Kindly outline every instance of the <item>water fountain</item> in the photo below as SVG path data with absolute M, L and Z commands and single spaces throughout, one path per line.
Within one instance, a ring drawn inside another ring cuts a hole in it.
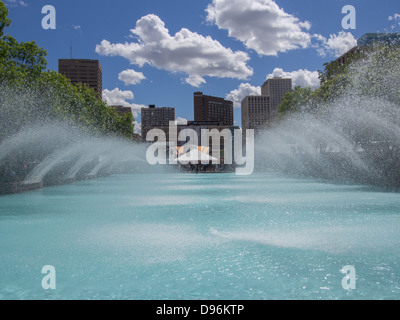
M 262 169 L 266 167 L 273 170 L 282 171 L 301 176 L 329 179 L 335 181 L 358 183 L 394 187 L 400 187 L 400 168 L 399 164 L 400 146 L 400 135 L 399 78 L 393 75 L 399 74 L 398 65 L 393 65 L 393 61 L 376 61 L 376 56 L 372 55 L 352 65 L 350 73 L 349 82 L 341 95 L 321 106 L 316 114 L 308 111 L 300 112 L 288 117 L 274 128 L 264 131 L 259 138 L 257 146 L 258 167 Z M 382 77 L 382 73 L 388 76 Z
M 238 176 L 232 173 L 220 174 L 189 174 L 171 170 L 172 166 L 150 167 L 145 160 L 145 147 L 113 138 L 94 136 L 65 124 L 51 124 L 25 127 L 2 141 L 0 145 L 0 162 L 19 162 L 23 153 L 33 165 L 23 177 L 21 185 L 29 186 L 40 181 L 57 185 L 14 195 L 3 195 L 0 199 L 0 299 L 309 299 L 397 299 L 400 292 L 400 233 L 400 195 L 379 186 L 397 186 L 399 171 L 397 157 L 399 150 L 399 109 L 389 96 L 398 94 L 399 78 L 393 77 L 394 71 L 382 80 L 386 94 L 379 96 L 362 93 L 365 85 L 361 69 L 355 72 L 353 90 L 333 101 L 317 115 L 306 113 L 287 118 L 276 127 L 261 134 L 255 146 L 257 172 L 249 176 Z M 41 268 L 46 265 L 54 266 L 57 277 L 56 290 L 46 290 L 41 287 Z M 352 265 L 357 273 L 357 289 L 342 288 L 342 267 Z
M 130 167 L 130 172 L 134 171 L 133 167 L 141 166 L 141 170 L 146 170 L 150 167 L 145 160 L 145 147 L 113 137 L 103 137 L 90 135 L 76 127 L 65 124 L 57 122 L 30 126 L 3 140 L 0 145 L 0 165 L 10 163 L 14 167 L 19 167 L 24 169 L 19 178 L 15 191 L 27 191 L 47 185 L 62 184 L 86 178 L 95 178 L 101 169 L 131 161 L 134 165 Z M 107 161 L 100 161 L 105 157 Z

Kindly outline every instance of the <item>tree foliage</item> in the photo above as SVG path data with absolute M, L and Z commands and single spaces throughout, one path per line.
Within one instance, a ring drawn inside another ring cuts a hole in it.
M 308 87 L 304 88 L 300 87 L 301 86 L 296 86 L 293 91 L 290 91 L 285 94 L 281 103 L 279 106 L 278 111 L 279 114 L 293 113 L 294 112 L 299 111 L 300 108 L 305 109 L 311 109 L 312 107 L 310 104 L 312 101 L 314 93 L 312 89 Z
M 73 85 L 68 78 L 54 71 L 47 70 L 46 50 L 38 46 L 35 41 L 27 42 L 19 42 L 9 34 L 4 34 L 4 30 L 11 22 L 8 18 L 8 11 L 4 2 L 0 1 L 0 120 L 0 137 L 9 135 L 20 129 L 24 125 L 44 120 L 61 120 L 78 126 L 88 131 L 95 133 L 121 136 L 131 139 L 133 132 L 133 114 L 126 114 L 120 117 L 114 108 L 107 105 L 103 100 L 99 99 L 96 92 L 85 85 L 81 84 Z
M 400 105 L 400 93 L 397 86 L 392 84 L 400 83 L 399 77 L 400 71 L 400 51 L 398 47 L 393 47 L 385 45 L 374 45 L 360 51 L 356 51 L 348 55 L 346 60 L 343 64 L 335 60 L 324 64 L 324 71 L 319 71 L 320 87 L 316 89 L 296 87 L 293 91 L 286 93 L 278 109 L 278 113 L 281 118 L 288 114 L 299 112 L 306 112 L 317 113 L 336 99 L 344 94 L 355 94 L 359 96 L 368 97 L 381 98 Z M 389 83 L 393 85 L 386 85 Z
M 5 5 L 1 0 L 0 2 L 0 36 L 4 35 L 3 34 L 4 28 L 10 25 L 11 22 L 9 18 L 8 20 L 8 10 Z

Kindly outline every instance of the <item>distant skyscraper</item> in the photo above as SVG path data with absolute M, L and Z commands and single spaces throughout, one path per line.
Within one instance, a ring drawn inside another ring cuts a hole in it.
M 102 98 L 102 68 L 98 60 L 80 59 L 59 59 L 58 70 L 59 73 L 69 78 L 72 84 L 81 83 L 86 84 L 97 92 L 100 99 Z
M 276 117 L 277 111 L 279 105 L 282 101 L 283 97 L 286 93 L 292 89 L 292 79 L 288 78 L 283 78 L 277 77 L 269 79 L 262 85 L 261 90 L 261 96 L 270 96 L 270 114 L 271 118 Z
M 271 118 L 270 111 L 270 96 L 248 96 L 241 102 L 242 114 L 242 130 L 244 131 L 247 129 L 255 129 L 266 126 L 269 124 Z
M 233 126 L 233 102 L 226 100 L 222 98 L 204 95 L 202 92 L 194 92 L 194 121 L 217 121 L 223 126 Z
M 149 108 L 141 108 L 141 125 L 142 141 L 146 141 L 147 132 L 152 128 L 156 127 L 167 126 L 169 125 L 169 121 L 175 121 L 175 108 L 168 107 L 156 108 L 155 105 L 150 105 Z
M 292 79 L 277 78 L 268 79 L 261 87 L 261 96 L 248 96 L 244 98 L 241 104 L 242 122 L 242 130 L 251 129 L 257 129 L 267 127 L 276 119 L 278 106 L 282 101 L 283 97 L 292 87 Z

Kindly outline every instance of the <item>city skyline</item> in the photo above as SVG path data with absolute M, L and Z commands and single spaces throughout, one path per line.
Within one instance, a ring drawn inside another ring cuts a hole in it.
M 335 59 L 355 45 L 356 39 L 369 32 L 399 32 L 400 15 L 394 0 L 380 4 L 380 10 L 370 10 L 376 4 L 371 1 L 332 1 L 328 4 L 316 1 L 300 2 L 260 0 L 242 1 L 239 7 L 235 1 L 211 0 L 188 3 L 178 0 L 172 4 L 164 1 L 151 1 L 144 3 L 137 1 L 122 1 L 105 6 L 93 6 L 89 1 L 73 2 L 53 2 L 57 15 L 56 30 L 44 30 L 41 26 L 42 15 L 41 8 L 49 3 L 45 1 L 22 1 L 10 0 L 6 2 L 12 23 L 6 32 L 22 41 L 35 41 L 48 52 L 48 69 L 57 70 L 58 59 L 72 57 L 78 59 L 98 59 L 103 67 L 103 98 L 111 105 L 131 106 L 135 117 L 140 121 L 140 108 L 151 104 L 176 107 L 176 116 L 187 120 L 193 120 L 193 92 L 201 91 L 208 95 L 221 97 L 234 102 L 234 124 L 241 126 L 240 104 L 245 95 L 260 95 L 260 85 L 269 77 L 276 76 L 291 77 L 294 85 L 318 87 L 317 71 L 322 69 L 324 63 Z M 356 29 L 344 30 L 341 24 L 343 18 L 342 7 L 348 4 L 353 5 L 357 11 Z M 238 19 L 251 16 L 262 17 L 261 21 L 249 21 L 245 32 L 240 32 Z M 274 20 L 282 26 L 284 37 L 280 39 L 276 37 L 278 30 L 273 27 Z M 255 3 L 259 4 L 257 11 L 250 6 Z M 260 34 L 261 26 L 268 36 L 263 38 L 264 33 Z M 155 56 L 153 52 L 161 52 Z

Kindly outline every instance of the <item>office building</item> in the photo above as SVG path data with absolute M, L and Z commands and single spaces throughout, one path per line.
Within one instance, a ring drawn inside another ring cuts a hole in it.
M 91 88 L 97 92 L 99 98 L 102 99 L 102 68 L 98 60 L 80 59 L 59 59 L 58 66 L 58 72 L 66 77 L 70 80 L 72 84 L 82 83 L 87 85 Z
M 269 124 L 271 119 L 270 106 L 270 96 L 248 96 L 241 102 L 242 114 L 242 130 L 245 132 L 246 129 L 256 129 L 270 125 Z
M 164 126 L 168 126 L 170 121 L 175 121 L 175 108 L 170 107 L 166 107 L 156 108 L 155 105 L 149 105 L 149 108 L 141 108 L 141 127 L 142 141 L 146 141 L 147 132 L 152 128 L 155 128 Z
M 367 33 L 360 37 L 357 41 L 357 45 L 349 50 L 345 53 L 335 60 L 336 61 L 341 64 L 345 64 L 352 55 L 366 52 L 371 49 L 375 45 L 396 46 L 400 46 L 400 33 Z
M 356 46 L 354 47 L 345 53 L 335 60 L 336 61 L 340 64 L 346 64 L 349 58 L 350 57 L 355 54 L 361 53 L 368 47 L 364 47 Z
M 261 87 L 261 96 L 256 95 L 248 96 L 243 99 L 241 103 L 242 123 L 242 130 L 252 129 L 257 130 L 270 126 L 276 118 L 279 105 L 282 101 L 285 94 L 292 89 L 292 79 L 288 78 L 283 78 L 276 77 L 267 80 Z
M 223 126 L 233 126 L 233 102 L 226 100 L 222 98 L 204 95 L 202 92 L 194 92 L 194 121 L 217 121 Z
M 285 94 L 292 89 L 292 79 L 286 78 L 275 77 L 267 80 L 261 87 L 261 96 L 270 96 L 270 120 L 276 117 L 279 105 L 282 101 Z

